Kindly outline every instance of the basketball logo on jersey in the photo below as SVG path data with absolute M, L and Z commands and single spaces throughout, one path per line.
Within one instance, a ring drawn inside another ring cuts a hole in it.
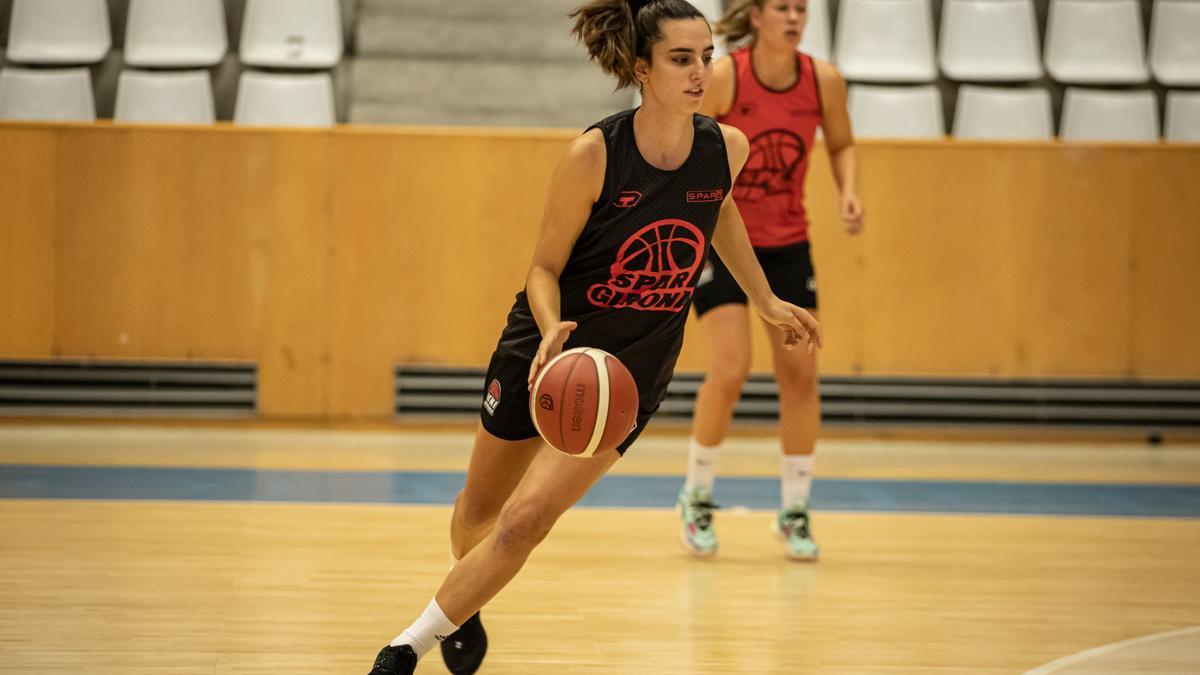
M 614 206 L 621 208 L 630 208 L 639 203 L 642 195 L 639 191 L 622 191 L 614 202 Z
M 689 283 L 702 261 L 705 245 L 704 234 L 695 225 L 679 219 L 664 219 L 651 224 L 637 231 L 618 249 L 617 258 L 610 268 L 610 278 L 606 283 L 592 285 L 587 292 L 588 300 L 595 306 L 607 308 L 626 308 L 639 310 L 679 312 L 687 306 L 693 292 Z
M 488 386 L 485 398 L 483 405 L 488 414 L 493 416 L 498 405 L 501 394 L 501 385 L 497 379 L 493 379 Z
M 784 129 L 773 129 L 758 134 L 751 140 L 749 157 L 737 180 L 735 196 L 739 202 L 751 202 L 758 201 L 769 195 L 787 194 L 791 191 L 794 173 L 806 156 L 806 148 L 802 138 L 794 132 Z

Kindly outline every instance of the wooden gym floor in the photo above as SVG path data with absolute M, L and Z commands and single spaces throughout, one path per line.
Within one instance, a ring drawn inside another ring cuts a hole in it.
M 820 564 L 791 564 L 766 529 L 778 497 L 776 449 L 768 435 L 746 432 L 729 441 L 716 494 L 721 551 L 713 561 L 692 561 L 678 549 L 672 505 L 683 468 L 685 436 L 651 430 L 582 505 L 566 515 L 517 579 L 483 612 L 492 645 L 482 673 L 780 673 L 1198 673 L 1200 661 L 1200 445 L 833 439 L 819 445 L 814 528 L 824 554 Z M 448 502 L 461 483 L 472 430 L 459 425 L 437 430 L 328 431 L 214 427 L 0 423 L 0 673 L 190 674 L 365 673 L 376 651 L 424 607 L 448 566 Z M 446 672 L 433 652 L 417 672 Z

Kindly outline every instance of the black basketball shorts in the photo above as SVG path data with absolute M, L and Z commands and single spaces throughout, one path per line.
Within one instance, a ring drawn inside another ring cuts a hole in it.
M 489 433 L 504 440 L 515 441 L 530 439 L 539 435 L 530 416 L 529 405 L 528 377 L 531 360 L 508 353 L 494 352 L 486 373 L 480 416 L 483 427 Z M 626 450 L 635 442 L 650 420 L 652 413 L 639 410 L 636 425 L 627 438 L 618 446 L 617 451 L 623 456 Z
M 815 275 L 808 241 L 786 246 L 753 249 L 773 292 L 780 298 L 803 308 L 816 310 L 818 306 Z M 713 251 L 698 281 L 694 294 L 694 305 L 699 316 L 716 307 L 725 304 L 747 304 L 747 297 L 726 266 Z

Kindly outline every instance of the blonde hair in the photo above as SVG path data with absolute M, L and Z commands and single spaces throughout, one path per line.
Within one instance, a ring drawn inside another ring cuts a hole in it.
M 685 0 L 594 0 L 574 10 L 569 16 L 576 21 L 571 32 L 587 49 L 591 60 L 596 61 L 605 72 L 618 78 L 618 89 L 637 84 L 635 67 L 638 57 L 650 61 L 652 46 L 662 39 L 661 21 L 704 17 L 702 13 Z
M 754 36 L 754 30 L 750 18 L 751 9 L 756 8 L 761 9 L 767 0 L 733 0 L 724 15 L 714 26 L 714 32 L 723 37 L 727 45 L 731 46 L 741 42 L 746 38 Z

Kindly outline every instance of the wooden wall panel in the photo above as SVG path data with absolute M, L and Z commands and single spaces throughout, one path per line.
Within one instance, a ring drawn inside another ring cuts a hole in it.
M 341 128 L 329 131 L 156 128 L 0 124 L 0 224 L 0 356 L 252 360 L 261 365 L 261 411 L 279 417 L 386 417 L 392 407 L 392 366 L 401 362 L 484 365 L 529 263 L 551 170 L 573 132 L 399 128 Z M 838 222 L 836 193 L 824 151 L 817 148 L 807 191 L 828 347 L 822 355 L 823 372 L 916 375 L 1200 378 L 1200 281 L 1194 271 L 1200 250 L 1200 198 L 1192 188 L 1200 169 L 1200 149 L 1193 147 L 892 142 L 863 144 L 862 194 L 869 215 L 866 234 L 847 238 Z M 692 371 L 704 367 L 702 337 L 692 324 L 679 367 Z M 756 324 L 754 370 L 771 369 L 763 329 Z
M 536 137 L 426 134 L 362 133 L 342 135 L 335 158 L 335 232 L 333 345 L 339 363 L 334 373 L 335 411 L 384 413 L 392 404 L 390 368 L 380 369 L 380 363 L 421 362 L 476 365 L 486 363 L 517 291 L 522 287 L 536 237 L 550 172 L 571 135 L 557 134 Z
M 1200 371 L 1200 188 L 1200 148 L 1176 148 L 1153 155 L 1141 154 L 1131 159 L 1132 182 L 1130 193 L 1135 201 L 1129 224 L 1132 252 L 1130 302 L 1132 355 L 1130 371 L 1137 377 L 1177 379 L 1195 378 Z
M 1003 335 L 1016 349 L 1015 376 L 1126 376 L 1130 374 L 1129 347 L 1129 234 L 1134 217 L 1131 194 L 1133 150 L 1063 147 L 1034 149 L 1008 158 L 1007 180 L 1013 191 L 1005 211 L 1009 214 L 1012 239 L 1010 275 L 1007 284 L 1017 310 Z
M 249 202 L 251 231 L 261 238 L 267 286 L 263 293 L 263 334 L 258 346 L 260 375 L 259 410 L 267 416 L 313 417 L 328 416 L 331 397 L 330 380 L 333 358 L 329 328 L 334 305 L 338 302 L 332 287 L 332 256 L 333 248 L 331 134 L 320 132 L 310 132 L 293 135 L 265 134 L 262 160 L 253 167 L 260 190 Z
M 997 268 L 1003 266 L 1006 231 L 1001 216 L 985 205 L 1005 203 L 1008 187 L 994 175 L 1003 163 L 988 152 L 948 153 L 935 146 L 889 143 L 865 153 L 863 198 L 872 212 L 871 230 L 865 241 L 865 253 L 862 346 L 864 372 L 883 374 L 990 374 L 1005 370 L 1004 286 Z
M 55 266 L 55 206 L 58 135 L 52 131 L 44 129 L 15 128 L 0 134 L 0 356 L 43 358 L 53 355 Z
M 78 129 L 62 133 L 63 170 L 59 172 L 59 274 L 56 352 L 69 356 L 248 359 L 257 357 L 258 334 L 263 330 L 257 306 L 267 297 L 265 288 L 254 289 L 252 260 L 256 250 L 247 216 L 263 180 L 273 175 L 266 167 L 258 168 L 259 182 L 246 169 L 271 158 L 270 148 L 250 135 L 207 134 L 200 142 L 193 131 L 109 129 L 100 130 Z M 270 233 L 263 231 L 258 238 L 260 247 Z

